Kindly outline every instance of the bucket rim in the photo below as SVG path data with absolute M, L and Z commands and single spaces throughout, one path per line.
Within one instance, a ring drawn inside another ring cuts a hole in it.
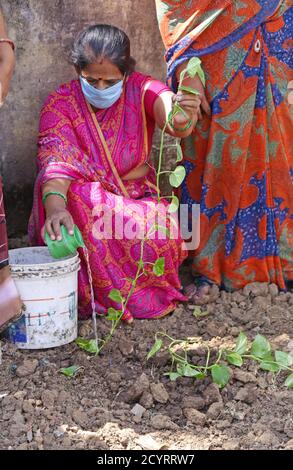
M 73 262 L 77 262 L 79 259 L 79 255 L 78 253 L 68 256 L 64 258 L 56 259 L 54 260 L 50 254 L 49 250 L 47 246 L 35 246 L 31 247 L 27 247 L 12 249 L 8 251 L 9 259 L 9 265 L 11 270 L 27 269 L 31 270 L 33 265 L 37 265 L 39 270 L 44 270 L 56 267 L 65 267 L 72 264 Z M 36 264 L 36 263 L 31 264 L 23 263 L 14 263 L 10 261 L 11 254 L 16 252 L 34 250 L 32 249 L 37 249 L 41 251 L 49 253 L 49 254 L 53 261 L 50 261 Z

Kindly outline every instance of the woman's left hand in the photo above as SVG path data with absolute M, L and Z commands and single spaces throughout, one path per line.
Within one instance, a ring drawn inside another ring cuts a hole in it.
M 193 120 L 195 125 L 201 114 L 200 108 L 201 106 L 201 101 L 200 96 L 188 92 L 178 91 L 178 93 L 172 97 L 173 104 L 174 106 L 176 102 L 184 111 L 186 115 L 182 112 L 178 112 L 173 119 L 173 125 L 178 128 L 183 127 L 188 121 Z

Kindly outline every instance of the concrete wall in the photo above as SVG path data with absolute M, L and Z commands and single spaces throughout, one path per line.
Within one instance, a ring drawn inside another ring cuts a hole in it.
M 130 37 L 132 46 L 132 55 L 137 59 L 137 69 L 143 72 L 150 73 L 157 78 L 164 79 L 165 67 L 163 60 L 163 48 L 156 21 L 155 0 L 0 0 L 0 4 L 5 14 L 10 36 L 17 42 L 17 66 L 9 96 L 6 103 L 0 112 L 0 172 L 4 181 L 7 218 L 10 237 L 25 231 L 32 200 L 32 187 L 35 176 L 36 143 L 39 112 L 42 103 L 46 96 L 60 84 L 73 78 L 76 74 L 67 61 L 67 53 L 72 40 L 79 31 L 88 25 L 100 22 L 111 23 L 125 30 Z

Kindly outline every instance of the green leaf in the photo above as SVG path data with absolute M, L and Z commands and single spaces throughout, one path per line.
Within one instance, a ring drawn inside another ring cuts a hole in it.
M 71 378 L 75 377 L 75 376 L 79 370 L 83 368 L 82 366 L 72 365 L 74 366 L 66 367 L 68 368 L 63 368 L 59 369 L 59 372 L 66 376 Z
M 178 209 L 180 204 L 179 200 L 177 196 L 173 195 L 172 198 L 171 203 L 168 209 L 169 214 L 170 213 L 174 213 L 177 212 Z
M 212 378 L 214 383 L 215 383 L 221 388 L 223 388 L 228 382 L 230 378 L 230 372 L 227 366 L 223 365 L 218 365 L 216 364 L 211 367 Z
M 262 359 L 264 360 L 260 363 L 260 368 L 263 370 L 275 373 L 275 372 L 279 372 L 280 368 L 280 366 L 276 364 L 272 363 L 273 361 L 274 363 L 274 359 L 271 353 L 267 353 Z
M 173 110 L 169 112 L 167 120 L 167 123 L 170 123 L 173 118 Z
M 176 102 L 173 108 L 173 114 L 172 118 L 173 118 L 179 113 L 181 113 L 185 116 L 183 117 L 189 118 L 189 116 L 185 110 Z
M 203 86 L 205 86 L 205 75 L 203 70 L 201 66 L 201 60 L 197 57 L 193 57 L 193 58 L 189 60 L 186 70 L 188 75 L 192 78 L 193 78 L 197 75 L 198 75 L 202 82 Z
M 202 312 L 200 307 L 198 306 L 197 305 L 194 309 L 193 313 L 192 315 L 197 318 L 200 318 L 202 316 Z
M 169 373 L 165 373 L 164 376 L 168 376 L 169 377 L 171 381 L 176 381 L 177 378 L 181 376 L 181 375 L 175 372 L 167 372 Z
M 123 313 L 121 310 L 117 310 L 113 308 L 109 308 L 108 311 L 108 316 L 107 314 L 106 319 L 112 321 L 116 321 L 120 320 L 121 317 Z
M 158 232 L 163 233 L 169 237 L 170 237 L 170 230 L 168 228 L 161 225 L 157 225 L 156 227 Z
M 181 91 L 185 91 L 192 94 L 196 95 L 200 95 L 199 91 L 195 89 L 188 86 L 184 86 L 182 85 L 178 87 L 178 90 Z
M 293 363 L 293 359 L 291 355 L 285 352 L 281 351 L 275 351 L 275 361 L 281 366 L 280 368 L 281 370 L 287 367 L 290 367 Z
M 112 300 L 118 303 L 119 303 L 123 302 L 123 298 L 119 290 L 116 289 L 112 289 L 108 297 Z
M 240 332 L 240 333 L 237 340 L 236 345 L 234 349 L 234 352 L 239 354 L 240 355 L 244 354 L 246 352 L 248 344 L 248 340 L 246 335 L 242 332 Z
M 190 364 L 186 363 L 182 364 L 183 363 L 178 363 L 177 366 L 177 372 L 180 376 L 201 379 L 206 377 L 204 373 L 192 367 Z
M 169 179 L 171 186 L 177 188 L 182 184 L 186 175 L 186 171 L 184 167 L 180 165 L 170 174 Z
M 148 360 L 159 352 L 163 345 L 163 341 L 161 339 L 157 339 L 155 343 L 149 352 L 147 356 L 147 360 Z
M 293 388 L 293 373 L 291 374 L 287 377 L 287 378 L 285 382 L 285 386 L 289 388 Z
M 271 346 L 269 342 L 265 337 L 261 335 L 257 335 L 253 343 L 252 342 L 251 352 L 253 355 L 261 359 L 265 357 L 271 350 Z
M 176 163 L 181 162 L 183 159 L 183 153 L 180 143 L 177 143 L 177 147 L 176 145 L 177 151 L 177 158 Z
M 98 354 L 99 352 L 99 348 L 97 345 L 95 340 L 93 339 L 89 340 L 82 338 L 77 338 L 75 342 L 81 349 L 92 354 Z
M 154 273 L 157 277 L 161 277 L 165 272 L 165 257 L 161 257 L 163 258 L 158 258 L 153 267 L 153 271 Z
M 241 367 L 243 364 L 243 360 L 240 354 L 232 352 L 226 356 L 226 358 L 229 363 L 238 367 Z

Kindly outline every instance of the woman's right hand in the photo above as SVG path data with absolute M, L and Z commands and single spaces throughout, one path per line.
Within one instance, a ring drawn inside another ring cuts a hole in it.
M 62 240 L 61 225 L 64 225 L 70 235 L 73 235 L 74 231 L 74 224 L 73 219 L 69 211 L 64 208 L 58 208 L 53 211 L 49 214 L 47 214 L 47 217 L 41 233 L 43 239 L 45 242 L 45 233 L 47 232 L 50 237 L 52 241 L 57 240 L 59 241 Z

